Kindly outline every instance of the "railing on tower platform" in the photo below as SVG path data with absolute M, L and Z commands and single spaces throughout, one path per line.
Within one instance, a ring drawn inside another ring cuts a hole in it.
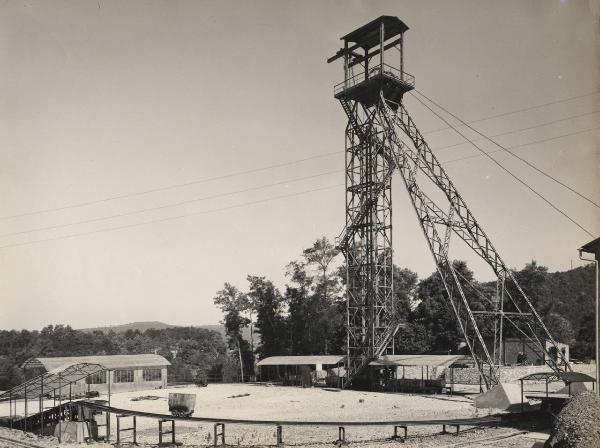
M 410 87 L 414 87 L 415 80 L 414 76 L 408 73 L 387 64 L 377 65 L 369 69 L 368 73 L 368 77 L 364 70 L 352 76 L 334 86 L 334 96 L 343 91 L 356 86 L 365 81 L 381 74 L 388 77 L 405 84 Z

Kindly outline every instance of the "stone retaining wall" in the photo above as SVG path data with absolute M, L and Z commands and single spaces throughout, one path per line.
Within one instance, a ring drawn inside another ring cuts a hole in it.
M 499 368 L 500 378 L 500 382 L 509 383 L 517 383 L 519 379 L 532 373 L 541 372 L 546 372 L 550 369 L 546 366 L 503 366 Z M 478 385 L 480 380 L 479 377 L 479 371 L 475 368 L 454 368 L 453 373 L 454 383 L 463 384 Z M 450 369 L 446 369 L 445 373 L 446 377 L 446 382 L 450 383 L 451 374 Z

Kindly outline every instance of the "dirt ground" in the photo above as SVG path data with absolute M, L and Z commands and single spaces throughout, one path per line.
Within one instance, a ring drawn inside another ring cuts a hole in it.
M 271 386 L 251 384 L 212 384 L 207 387 L 184 387 L 112 394 L 111 405 L 120 408 L 168 414 L 168 392 L 192 393 L 196 395 L 195 417 L 231 418 L 262 420 L 316 421 L 326 422 L 345 421 L 378 421 L 463 418 L 487 415 L 487 411 L 476 410 L 469 396 L 426 395 L 397 394 L 351 391 L 331 391 L 320 388 L 303 389 L 296 387 Z M 494 437 L 504 437 L 493 441 L 495 447 L 529 448 L 534 444 L 532 440 L 519 435 L 510 437 L 517 431 L 511 428 L 462 428 L 459 435 L 441 434 L 442 426 L 413 426 L 408 428 L 408 437 L 403 446 L 436 447 L 449 447 L 468 442 L 475 442 L 475 446 L 484 446 L 476 440 Z M 338 426 L 287 426 L 283 425 L 283 441 L 286 446 L 321 446 L 333 444 L 338 438 Z M 248 425 L 226 424 L 226 441 L 227 445 L 250 446 L 273 446 L 276 442 L 276 427 L 272 425 Z M 347 426 L 346 439 L 353 447 L 375 447 L 398 443 L 391 440 L 394 426 Z M 176 421 L 176 440 L 187 446 L 213 446 L 213 423 Z M 145 446 L 156 446 L 158 439 L 158 422 L 154 419 L 137 417 L 137 441 Z M 17 434 L 28 442 L 47 447 L 58 447 L 57 439 L 31 437 Z M 111 418 L 112 436 L 110 440 L 115 441 L 116 415 Z M 126 417 L 121 420 L 123 426 L 130 426 L 132 418 Z M 158 399 L 131 400 L 142 396 L 152 396 Z M 0 436 L 9 431 L 3 429 Z M 66 447 L 73 444 L 61 444 Z

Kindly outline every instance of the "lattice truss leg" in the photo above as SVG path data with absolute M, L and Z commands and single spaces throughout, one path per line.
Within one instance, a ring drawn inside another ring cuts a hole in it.
M 396 170 L 400 173 L 444 285 L 458 324 L 486 387 L 490 388 L 499 382 L 498 365 L 503 364 L 503 342 L 506 336 L 519 338 L 554 370 L 570 369 L 560 350 L 529 299 L 501 258 L 419 131 L 404 105 L 385 100 L 382 95 L 379 105 L 366 109 L 356 102 L 340 100 L 348 118 L 346 138 L 346 226 L 338 243 L 347 259 L 348 355 L 347 384 L 374 358 L 390 350 L 392 340 L 400 324 L 394 312 L 391 223 L 391 177 Z M 450 253 L 452 234 L 459 238 L 488 264 L 496 277 L 496 294 L 490 298 L 455 269 Z M 432 187 L 443 200 L 434 200 L 425 194 L 423 186 Z M 473 294 L 465 294 L 465 288 L 474 290 L 478 297 L 477 306 L 473 306 Z M 410 145 L 401 140 L 400 135 L 407 136 Z M 488 335 L 485 339 L 481 329 Z
M 360 103 L 341 101 L 349 119 L 346 131 L 346 225 L 342 240 L 338 242 L 347 259 L 347 328 L 348 342 L 346 386 L 372 359 L 392 350 L 393 337 L 398 327 L 394 313 L 391 206 L 391 180 L 395 165 L 395 161 L 382 152 L 378 143 L 383 141 L 384 134 L 375 108 L 366 109 Z

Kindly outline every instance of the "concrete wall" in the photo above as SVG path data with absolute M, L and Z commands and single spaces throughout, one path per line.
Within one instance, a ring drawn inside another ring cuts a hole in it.
M 143 376 L 143 370 L 147 368 L 119 369 L 120 370 L 133 370 L 134 373 L 133 382 L 123 383 L 114 383 L 114 371 L 107 372 L 107 377 L 110 372 L 110 387 L 111 393 L 125 392 L 132 391 L 157 389 L 162 388 L 166 388 L 167 384 L 167 367 L 155 367 L 161 369 L 161 381 L 144 381 Z M 87 384 L 85 378 L 72 385 L 71 390 L 72 395 L 83 394 L 89 390 L 98 392 L 105 395 L 108 391 L 108 384 Z M 63 391 L 63 396 L 69 395 L 69 387 L 67 386 Z

